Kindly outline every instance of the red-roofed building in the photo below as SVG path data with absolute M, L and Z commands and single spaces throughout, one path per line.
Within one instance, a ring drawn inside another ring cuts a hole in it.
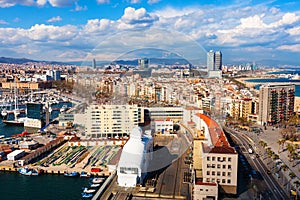
M 231 147 L 224 132 L 217 122 L 208 116 L 197 112 L 195 121 L 197 129 L 203 131 L 205 139 L 201 141 L 194 141 L 194 150 L 193 154 L 195 175 L 195 182 L 194 186 L 200 187 L 195 191 L 194 189 L 194 199 L 202 199 L 209 198 L 206 196 L 202 196 L 198 198 L 200 194 L 198 189 L 202 189 L 215 191 L 213 186 L 209 184 L 216 184 L 221 187 L 226 193 L 237 194 L 237 182 L 238 160 L 238 155 L 235 149 Z M 200 183 L 201 187 L 197 185 Z

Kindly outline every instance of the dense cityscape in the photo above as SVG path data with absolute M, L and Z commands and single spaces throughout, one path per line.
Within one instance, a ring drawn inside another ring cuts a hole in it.
M 266 2 L 230 0 L 226 1 L 104 0 L 85 1 L 81 0 L 0 0 L 0 181 L 0 199 L 43 200 L 63 199 L 122 200 L 180 199 L 193 200 L 297 200 L 300 195 L 300 70 L 299 65 L 300 16 L 299 12 L 300 2 L 275 0 Z

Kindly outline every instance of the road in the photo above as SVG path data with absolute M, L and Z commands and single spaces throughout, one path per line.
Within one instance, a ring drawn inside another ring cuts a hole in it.
M 260 158 L 255 156 L 255 151 L 254 154 L 249 154 L 247 150 L 249 149 L 249 145 L 254 145 L 252 140 L 248 137 L 242 133 L 239 133 L 235 131 L 226 128 L 225 130 L 233 137 L 240 147 L 244 155 L 249 163 L 252 167 L 254 169 L 259 172 L 263 179 L 268 189 L 267 193 L 266 194 L 264 190 L 263 192 L 261 187 L 257 188 L 261 193 L 264 199 L 270 199 L 285 200 L 290 198 L 286 195 L 286 194 L 282 189 L 279 184 L 274 178 L 272 175 L 267 174 L 267 169 Z

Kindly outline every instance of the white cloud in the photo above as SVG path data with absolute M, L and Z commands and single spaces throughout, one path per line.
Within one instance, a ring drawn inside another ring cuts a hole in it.
M 4 20 L 0 20 L 0 24 L 4 25 L 5 24 L 10 24 L 8 22 Z
M 98 0 L 96 1 L 100 4 L 103 4 L 110 3 L 110 0 Z
M 0 0 L 0 7 L 4 8 L 7 7 L 11 7 L 17 5 L 17 4 L 29 6 L 35 5 L 37 3 L 33 0 Z
M 121 26 L 126 27 L 132 27 L 130 28 L 139 27 L 146 27 L 151 26 L 154 22 L 158 20 L 158 17 L 155 15 L 147 13 L 146 9 L 144 8 L 137 9 L 130 7 L 126 7 L 128 8 L 125 8 L 124 14 L 121 18 L 120 20 L 122 24 Z
M 150 4 L 154 4 L 160 2 L 162 0 L 148 0 L 147 3 Z
M 64 7 L 71 6 L 76 2 L 79 0 L 48 0 L 49 3 L 54 7 Z
M 49 22 L 57 22 L 62 20 L 63 19 L 59 16 L 54 16 L 56 17 L 53 17 L 46 21 Z
M 130 3 L 132 4 L 136 4 L 141 3 L 141 0 L 131 0 Z
M 242 8 L 239 4 L 226 7 L 188 7 L 177 9 L 168 7 L 150 12 L 143 8 L 138 9 L 130 7 L 124 9 L 124 14 L 118 19 L 89 19 L 86 24 L 74 26 L 67 25 L 63 26 L 53 26 L 41 24 L 37 24 L 28 29 L 14 28 L 0 28 L 0 53 L 4 51 L 4 47 L 8 51 L 25 56 L 30 54 L 32 58 L 40 56 L 39 52 L 44 51 L 48 52 L 48 59 L 54 60 L 59 59 L 78 59 L 93 49 L 98 43 L 103 50 L 97 53 L 97 58 L 112 59 L 125 52 L 130 50 L 130 48 L 136 49 L 145 46 L 156 48 L 167 48 L 188 57 L 187 53 L 195 54 L 197 51 L 191 52 L 187 40 L 195 40 L 199 46 L 203 45 L 204 47 L 213 49 L 214 47 L 228 49 L 236 56 L 240 53 L 245 55 L 261 57 L 261 52 L 270 52 L 265 55 L 270 55 L 281 56 L 275 52 L 279 51 L 299 52 L 299 45 L 296 44 L 300 39 L 299 13 L 286 13 L 278 9 L 268 7 L 265 5 L 255 5 L 251 7 Z M 76 7 L 80 10 L 77 1 L 69 1 L 63 5 L 60 1 L 52 1 L 53 6 L 63 6 L 74 3 Z M 153 31 L 153 29 L 161 29 L 165 30 L 165 36 L 161 33 Z M 136 33 L 127 35 L 127 31 L 131 30 Z M 178 37 L 177 31 L 186 37 Z M 98 1 L 98 3 L 107 3 L 107 0 Z M 112 35 L 119 33 L 118 38 Z M 22 1 L 9 1 L 14 3 Z M 0 6 L 4 2 L 0 0 Z M 42 6 L 43 1 L 39 0 Z M 55 17 L 51 20 L 55 21 Z
M 297 52 L 300 53 L 300 44 L 296 44 L 292 45 L 283 45 L 278 47 L 277 49 L 280 50 L 284 50 L 293 52 Z
M 274 28 L 286 25 L 290 25 L 298 21 L 299 21 L 300 17 L 298 16 L 294 13 L 288 13 L 284 14 L 280 20 L 270 24 L 270 27 L 274 27 Z
M 82 6 L 79 6 L 77 2 L 75 2 L 75 9 L 72 11 L 83 11 L 87 10 L 87 6 L 86 5 Z

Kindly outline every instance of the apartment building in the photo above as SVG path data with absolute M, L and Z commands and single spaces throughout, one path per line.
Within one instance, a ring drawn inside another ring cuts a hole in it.
M 86 109 L 85 118 L 85 129 L 86 135 L 92 138 L 105 138 L 122 137 L 127 136 L 133 128 L 138 126 L 138 124 L 144 122 L 144 110 L 136 105 L 91 105 Z
M 288 120 L 294 111 L 295 93 L 295 85 L 286 83 L 279 84 L 275 83 L 276 84 L 269 84 L 261 86 L 259 92 L 259 116 L 258 121 L 261 125 L 268 124 L 276 124 Z

